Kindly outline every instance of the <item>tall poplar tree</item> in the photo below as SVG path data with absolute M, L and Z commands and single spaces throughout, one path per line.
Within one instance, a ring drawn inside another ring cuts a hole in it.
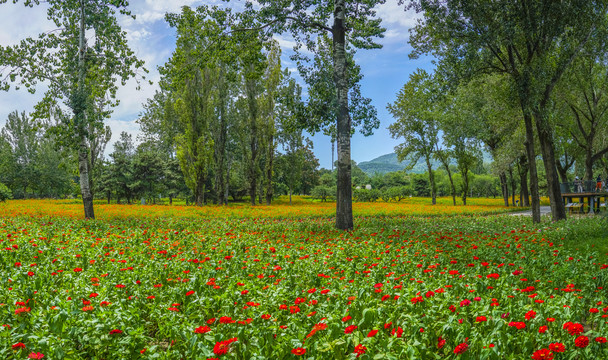
M 260 0 L 247 3 L 247 11 L 262 23 L 258 30 L 266 30 L 273 33 L 291 33 L 297 43 L 296 49 L 304 46 L 314 51 L 316 37 L 325 34 L 331 35 L 333 58 L 333 79 L 336 91 L 336 122 L 338 153 L 338 167 L 336 217 L 336 228 L 348 231 L 353 228 L 350 139 L 352 126 L 349 108 L 349 87 L 347 53 L 349 48 L 368 49 L 381 48 L 375 40 L 383 36 L 385 29 L 380 26 L 381 20 L 376 15 L 375 6 L 383 4 L 384 0 L 359 1 L 353 0 L 345 0 L 323 1 L 319 0 L 295 1 Z
M 135 76 L 137 69 L 143 68 L 143 61 L 138 60 L 127 44 L 126 35 L 119 25 L 116 17 L 117 12 L 124 15 L 131 16 L 127 8 L 128 4 L 127 0 L 98 0 L 94 2 L 83 0 L 49 0 L 44 2 L 48 7 L 47 16 L 57 26 L 58 30 L 40 34 L 38 38 L 27 38 L 14 46 L 4 47 L 0 46 L 0 65 L 4 66 L 0 71 L 0 89 L 8 90 L 14 82 L 16 88 L 23 86 L 31 92 L 35 92 L 35 86 L 40 82 L 46 83 L 49 87 L 36 111 L 50 114 L 63 114 L 57 99 L 62 100 L 71 111 L 71 115 L 60 115 L 65 137 L 69 137 L 72 146 L 77 150 L 80 179 L 80 186 L 86 218 L 94 218 L 93 199 L 91 188 L 91 167 L 89 142 L 91 123 L 100 117 L 89 116 L 100 94 L 108 95 L 110 107 L 116 105 L 117 78 L 123 84 L 131 77 Z M 24 0 L 23 4 L 27 7 L 44 3 L 39 0 Z M 93 33 L 93 43 L 89 45 L 85 35 L 88 30 Z M 0 4 L 5 4 L 8 0 L 0 0 Z

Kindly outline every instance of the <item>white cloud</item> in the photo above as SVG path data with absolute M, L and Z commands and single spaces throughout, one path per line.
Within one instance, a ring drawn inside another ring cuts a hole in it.
M 422 15 L 417 13 L 413 10 L 405 11 L 404 5 L 400 5 L 395 1 L 388 1 L 377 8 L 377 13 L 385 25 L 388 23 L 391 28 L 396 27 L 402 30 L 406 30 L 416 25 L 418 19 L 422 18 Z

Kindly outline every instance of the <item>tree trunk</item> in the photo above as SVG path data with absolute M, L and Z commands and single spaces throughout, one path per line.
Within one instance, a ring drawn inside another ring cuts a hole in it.
M 513 175 L 513 170 L 511 166 L 509 166 L 509 178 L 511 186 L 511 190 L 512 202 L 513 206 L 515 203 L 515 194 L 516 186 L 515 181 Z
M 520 185 L 521 191 L 520 202 L 521 206 L 530 206 L 529 195 L 529 190 L 527 176 L 529 170 L 528 165 L 528 161 L 527 156 L 523 155 L 519 157 L 519 162 L 518 166 L 520 166 L 519 170 L 520 180 Z
M 467 192 L 469 188 L 468 169 L 464 169 L 462 176 L 463 184 L 463 197 L 462 195 L 463 205 L 467 206 L 466 205 L 467 195 Z
M 527 107 L 525 102 L 522 107 L 526 132 L 526 139 L 524 143 L 526 150 L 528 161 L 530 180 L 531 206 L 533 223 L 540 223 L 540 202 L 538 184 L 538 180 L 536 164 L 536 157 L 534 145 L 534 136 L 532 118 Z M 528 99 L 525 100 L 527 103 Z M 525 201 L 527 198 L 524 198 Z
M 440 155 L 439 157 L 442 164 L 447 172 L 450 183 L 451 189 L 451 194 L 453 202 L 453 206 L 456 206 L 456 199 L 455 201 L 456 195 L 455 186 L 453 180 L 450 168 L 449 167 L 449 162 L 447 158 L 444 158 L 444 155 Z
M 271 134 L 269 138 L 268 151 L 266 165 L 266 194 L 265 192 L 266 200 L 266 205 L 270 205 L 272 200 L 273 195 L 272 176 L 273 170 L 274 150 L 275 146 L 274 145 L 274 136 Z
M 429 179 L 431 187 L 431 191 L 432 203 L 434 205 L 436 205 L 436 186 L 434 176 L 434 174 L 430 160 L 430 156 L 425 156 L 425 158 L 427 165 L 429 175 Z
M 92 194 L 90 190 L 89 174 L 88 163 L 88 154 L 85 137 L 82 137 L 78 153 L 79 166 L 80 182 L 81 192 L 84 206 L 85 218 L 90 219 L 94 219 L 93 198 Z
M 231 166 L 231 162 L 229 161 L 227 161 L 226 172 L 226 180 L 224 194 L 223 199 L 224 205 L 228 205 L 229 190 L 230 170 Z
M 292 191 L 290 187 L 289 190 L 289 204 L 292 205 Z
M 566 183 L 568 182 L 567 175 L 567 171 L 561 164 L 559 160 L 558 160 L 556 164 L 556 166 L 560 180 L 562 183 Z
M 334 0 L 334 22 L 332 30 L 333 38 L 334 81 L 337 93 L 337 104 L 338 108 L 337 117 L 337 145 L 338 149 L 337 182 L 336 223 L 336 227 L 341 230 L 353 230 L 351 170 L 351 162 L 350 143 L 351 121 L 348 106 L 348 91 L 347 66 L 345 46 L 345 0 Z
M 173 195 L 171 194 L 169 194 L 170 205 L 172 205 L 173 197 Z
M 585 150 L 585 175 L 584 180 L 594 180 L 593 171 L 593 163 L 594 165 L 593 157 L 593 153 L 592 149 L 589 145 Z
M 107 204 L 110 204 L 111 200 L 111 193 L 109 190 L 107 193 Z
M 86 128 L 85 124 L 86 108 L 85 79 L 86 74 L 85 53 L 85 24 L 84 1 L 80 0 L 80 24 L 79 33 L 78 86 L 77 93 L 73 100 L 73 109 L 75 120 L 75 124 L 80 140 L 78 155 L 81 195 L 83 200 L 85 218 L 94 220 L 93 198 L 90 186 L 89 171 L 88 148 L 86 140 Z
M 506 179 L 506 175 L 504 171 L 500 171 L 499 177 L 501 185 L 501 189 L 504 202 L 505 206 L 509 207 L 509 199 L 508 188 Z
M 255 80 L 249 78 L 246 82 L 246 88 L 248 100 L 250 127 L 250 155 L 248 167 L 249 192 L 251 205 L 256 206 L 257 184 L 258 179 L 257 174 L 258 146 L 257 112 L 258 114 L 255 84 Z
M 541 112 L 535 114 L 536 125 L 539 137 L 547 181 L 549 195 L 552 215 L 552 220 L 555 221 L 566 219 L 566 215 L 565 206 L 562 200 L 558 177 L 555 165 L 555 157 L 553 145 L 553 136 L 546 119 Z
M 196 182 L 195 189 L 194 198 L 195 196 L 195 202 L 196 206 L 201 206 L 203 205 L 204 195 L 204 181 L 202 181 L 200 175 Z
M 226 105 L 227 107 L 228 89 L 225 77 L 224 65 L 221 65 L 219 69 L 218 79 L 219 97 L 219 121 L 216 138 L 214 142 L 215 170 L 215 191 L 217 195 L 219 205 L 223 205 L 224 203 L 223 195 L 229 179 L 225 178 L 226 147 L 227 133 L 227 123 L 226 118 L 227 114 Z

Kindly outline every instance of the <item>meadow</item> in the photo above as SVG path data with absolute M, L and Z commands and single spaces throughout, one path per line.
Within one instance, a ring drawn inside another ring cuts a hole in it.
M 331 215 L 336 203 L 313 203 L 299 197 L 292 207 L 283 200 L 269 207 L 236 204 L 227 208 L 207 207 L 116 205 L 96 204 L 97 221 L 83 221 L 81 202 L 41 200 L 9 201 L 0 205 L 1 280 L 0 295 L 0 358 L 7 359 L 412 359 L 608 359 L 608 253 L 602 241 L 608 239 L 606 217 L 583 217 L 557 223 L 532 224 L 528 217 L 495 215 L 508 210 L 492 199 L 471 199 L 473 205 L 453 207 L 445 198 L 434 208 L 418 198 L 399 203 L 354 204 L 355 229 L 350 232 L 335 231 Z

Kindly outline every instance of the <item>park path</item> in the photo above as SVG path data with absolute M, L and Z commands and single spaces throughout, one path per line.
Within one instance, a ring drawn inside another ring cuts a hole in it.
M 530 216 L 532 215 L 532 211 L 531 210 L 527 210 L 525 211 L 515 212 L 509 213 L 509 215 L 516 216 Z M 551 212 L 551 210 L 550 206 L 541 206 L 540 208 L 541 216 L 543 215 L 550 214 Z

